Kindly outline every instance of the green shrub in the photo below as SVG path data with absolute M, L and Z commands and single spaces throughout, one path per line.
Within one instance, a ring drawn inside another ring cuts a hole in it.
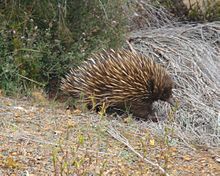
M 88 1 L 84 0 L 79 0 L 69 1 L 63 0 L 57 1 L 53 0 L 31 1 L 27 0 L 15 1 L 7 0 L 0 4 L 0 19 L 2 22 L 0 26 L 0 89 L 3 89 L 6 94 L 15 93 L 26 93 L 28 89 L 39 86 L 46 88 L 58 89 L 60 78 L 72 67 L 77 65 L 94 51 L 100 50 L 102 48 L 116 48 L 121 46 L 124 39 L 125 27 L 126 23 L 125 16 L 122 9 L 123 4 L 123 0 L 92 0 Z

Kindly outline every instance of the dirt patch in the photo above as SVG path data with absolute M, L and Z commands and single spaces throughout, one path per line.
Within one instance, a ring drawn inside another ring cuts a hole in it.
M 145 158 L 157 163 L 167 171 L 167 173 L 174 175 L 220 175 L 220 163 L 218 163 L 219 151 L 206 149 L 201 149 L 193 150 L 187 147 L 178 145 L 171 146 L 167 146 L 161 138 L 152 135 L 149 129 L 142 128 L 143 123 L 132 120 L 128 123 L 120 119 L 114 119 L 110 117 L 101 118 L 96 114 L 90 112 L 84 113 L 77 111 L 69 112 L 61 105 L 49 103 L 39 104 L 27 100 L 6 98 L 0 96 L 0 175 L 52 175 L 75 175 L 81 175 L 85 174 L 89 175 L 157 175 L 162 173 L 158 169 L 147 163 L 133 152 L 119 140 L 116 140 L 109 132 L 113 130 L 117 131 L 118 135 L 123 136 L 128 140 L 130 145 Z

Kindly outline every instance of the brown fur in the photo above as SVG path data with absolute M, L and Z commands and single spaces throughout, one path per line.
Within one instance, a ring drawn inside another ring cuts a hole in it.
M 130 52 L 126 50 L 108 51 L 104 51 L 95 55 L 91 58 L 83 63 L 81 66 L 76 69 L 71 71 L 62 81 L 61 89 L 76 98 L 80 97 L 81 93 L 83 93 L 84 97 L 83 101 L 91 105 L 91 96 L 95 99 L 97 105 L 101 105 L 103 102 L 107 103 L 111 107 L 117 107 L 121 109 L 128 109 L 135 116 L 147 119 L 149 114 L 152 112 L 152 102 L 159 100 L 168 101 L 172 95 L 172 88 L 173 82 L 165 69 L 161 66 L 143 55 Z

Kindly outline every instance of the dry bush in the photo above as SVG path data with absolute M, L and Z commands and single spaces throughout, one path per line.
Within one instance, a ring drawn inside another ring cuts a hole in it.
M 174 96 L 180 104 L 175 115 L 175 134 L 179 136 L 185 142 L 193 141 L 197 144 L 218 145 L 220 144 L 220 126 L 219 122 L 220 98 L 220 78 L 219 74 L 220 66 L 220 52 L 219 48 L 220 36 L 220 22 L 211 22 L 213 23 L 201 24 L 191 24 L 160 28 L 153 30 L 141 30 L 133 32 L 130 38 L 130 40 L 135 49 L 151 57 L 164 65 L 170 72 L 175 82 Z M 160 134 L 161 127 L 153 125 L 152 128 L 156 133 Z M 163 112 L 169 109 L 167 107 L 160 109 Z

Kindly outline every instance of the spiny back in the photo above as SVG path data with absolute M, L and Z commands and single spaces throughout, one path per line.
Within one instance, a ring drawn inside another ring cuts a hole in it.
M 172 93 L 172 81 L 165 69 L 151 59 L 148 58 L 141 54 L 134 53 L 130 51 L 124 50 L 116 50 L 105 51 L 98 54 L 94 54 L 91 58 L 84 62 L 76 69 L 72 69 L 68 75 L 62 80 L 62 84 L 61 89 L 66 92 L 75 97 L 79 97 L 81 93 L 83 93 L 85 100 L 83 101 L 87 102 L 91 101 L 90 96 L 95 97 L 97 103 L 101 103 L 105 101 L 112 105 L 116 105 L 123 102 L 146 102 L 151 103 L 159 99 L 166 101 L 168 99 L 169 99 Z

